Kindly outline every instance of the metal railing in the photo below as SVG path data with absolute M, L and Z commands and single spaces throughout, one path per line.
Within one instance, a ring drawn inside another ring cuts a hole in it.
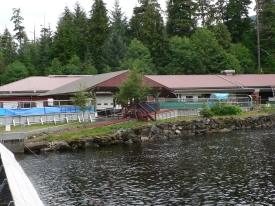
M 214 104 L 227 104 L 236 105 L 242 107 L 247 107 L 260 106 L 260 104 L 261 100 L 257 101 L 253 101 L 252 98 L 248 97 L 233 97 L 235 96 L 224 99 L 220 99 L 220 100 L 213 98 L 160 98 L 158 102 L 159 104 L 159 108 L 162 109 L 195 109 L 202 108 L 206 106 L 210 106 Z M 149 101 L 149 103 L 156 102 L 156 100 L 152 101 Z
M 0 125 L 11 125 L 16 126 L 24 124 L 28 125 L 35 124 L 43 124 L 47 122 L 51 122 L 56 124 L 58 122 L 63 123 L 68 123 L 74 121 L 82 122 L 86 121 L 90 121 L 92 122 L 95 118 L 96 116 L 94 112 L 85 112 L 84 115 L 81 113 L 62 113 L 50 114 L 36 115 L 16 116 L 0 116 Z

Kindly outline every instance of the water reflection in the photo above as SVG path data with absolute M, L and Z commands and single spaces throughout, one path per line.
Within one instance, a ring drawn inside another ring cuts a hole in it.
M 72 187 L 73 183 L 89 196 L 93 198 L 102 205 L 273 205 L 275 201 L 274 175 L 275 171 L 274 157 L 275 153 L 275 129 L 268 129 L 242 132 L 217 134 L 209 136 L 189 137 L 160 142 L 148 142 L 140 144 L 114 146 L 97 149 L 89 149 L 82 151 L 66 153 L 51 153 L 44 155 L 39 155 L 39 159 L 30 155 L 17 156 L 18 160 L 32 181 L 46 205 L 93 205 L 93 201 Z M 70 184 L 55 174 L 59 173 L 65 178 L 70 179 Z M 50 169 L 45 162 L 55 169 L 56 171 Z

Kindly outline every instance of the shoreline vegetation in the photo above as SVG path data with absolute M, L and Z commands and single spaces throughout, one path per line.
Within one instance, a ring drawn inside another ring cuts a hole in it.
M 115 125 L 111 125 L 102 127 L 96 127 L 91 128 L 94 123 L 85 123 L 85 125 L 82 123 L 77 123 L 69 125 L 64 125 L 64 129 L 56 132 L 53 131 L 52 133 L 48 135 L 45 133 L 41 136 L 32 136 L 28 137 L 27 142 L 39 142 L 44 141 L 48 142 L 63 141 L 73 141 L 80 140 L 87 137 L 92 136 L 103 136 L 110 135 L 114 134 L 114 131 L 122 129 L 126 129 L 140 127 L 148 125 L 153 125 L 172 122 L 178 122 L 185 121 L 187 122 L 197 120 L 201 120 L 205 118 L 201 116 L 196 116 L 194 117 L 175 118 L 171 119 L 161 120 L 154 122 L 128 122 Z M 266 109 L 266 108 L 261 111 L 251 111 L 245 112 L 240 115 L 216 116 L 210 118 L 208 119 L 231 118 L 240 118 L 240 119 L 257 116 L 263 116 L 271 114 L 275 114 L 275 107 L 270 107 L 272 108 Z M 43 128 L 43 124 L 32 127 L 36 129 Z M 48 128 L 51 129 L 50 125 L 44 125 L 44 128 Z

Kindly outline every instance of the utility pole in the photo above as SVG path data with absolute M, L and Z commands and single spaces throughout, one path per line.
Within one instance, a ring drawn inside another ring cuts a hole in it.
M 256 23 L 257 39 L 257 45 L 258 61 L 258 69 L 260 73 L 262 73 L 261 64 L 261 58 L 260 49 L 261 51 L 260 46 L 260 30 L 259 15 L 259 0 L 256 0 Z
M 36 40 L 35 37 L 35 22 L 34 24 L 34 45 Z
M 34 37 L 33 41 L 34 45 L 36 40 L 35 31 L 35 22 L 34 24 L 34 31 L 32 32 L 31 30 L 30 33 L 33 33 L 34 36 L 33 39 Z

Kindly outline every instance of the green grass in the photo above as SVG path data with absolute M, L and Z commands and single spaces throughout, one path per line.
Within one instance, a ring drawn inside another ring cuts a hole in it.
M 65 127 L 65 128 L 74 127 L 83 127 L 83 123 L 76 122 L 74 123 L 67 124 L 63 123 L 56 123 L 58 124 L 50 123 L 39 124 L 25 125 L 24 127 L 24 131 L 30 131 L 42 129 L 58 127 L 60 128 Z M 22 129 L 21 125 L 17 125 L 15 126 L 11 125 L 11 131 L 14 132 L 20 132 Z M 1 126 L 0 128 L 0 132 L 5 132 L 5 126 Z M 88 125 L 92 123 L 86 123 Z
M 93 137 L 97 136 L 110 135 L 114 134 L 114 131 L 119 129 L 123 129 L 132 128 L 144 125 L 156 123 L 174 122 L 181 121 L 191 121 L 196 119 L 200 119 L 203 117 L 194 116 L 193 117 L 175 118 L 171 119 L 161 120 L 154 122 L 132 122 L 122 123 L 114 125 L 108 126 L 89 129 L 88 127 L 94 124 L 92 123 L 87 123 L 86 126 L 87 129 L 82 130 L 78 131 L 63 133 L 56 136 L 50 135 L 34 141 L 50 141 L 67 140 L 65 141 L 79 140 L 85 137 Z M 244 113 L 240 115 L 220 116 L 215 116 L 212 118 L 230 117 L 234 117 L 245 118 L 251 116 L 262 115 L 266 115 L 271 112 L 260 111 L 262 112 L 254 111 L 250 111 L 248 112 L 244 112 Z M 83 127 L 83 123 L 77 123 L 75 124 L 69 126 L 71 127 L 75 127 L 84 128 L 86 127 Z M 43 127 L 41 124 L 40 126 L 36 126 L 39 127 Z M 63 126 L 66 127 L 66 125 Z
M 275 106 L 271 106 L 267 107 L 268 106 L 263 106 L 262 109 L 263 112 L 270 113 L 275 113 Z

